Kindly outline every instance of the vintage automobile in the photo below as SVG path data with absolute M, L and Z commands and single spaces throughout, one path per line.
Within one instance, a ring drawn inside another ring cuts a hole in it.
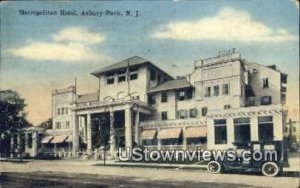
M 287 151 L 286 151 L 282 141 L 267 141 L 263 142 L 255 141 L 257 142 L 253 142 L 241 143 L 233 143 L 236 147 L 234 150 L 234 155 L 225 154 L 223 160 L 219 158 L 214 158 L 208 163 L 207 168 L 208 172 L 216 174 L 217 173 L 238 171 L 253 172 L 260 172 L 264 175 L 273 177 L 279 175 L 282 171 L 283 167 L 288 165 Z M 240 153 L 237 151 L 241 151 L 243 152 L 247 151 L 248 156 Z M 271 156 L 272 153 L 274 156 L 276 152 L 277 157 Z M 255 154 L 260 155 L 262 156 L 255 156 Z M 245 160 L 245 156 L 247 156 L 247 160 Z

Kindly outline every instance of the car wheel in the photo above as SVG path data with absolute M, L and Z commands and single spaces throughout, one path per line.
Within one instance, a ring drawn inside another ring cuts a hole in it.
M 272 177 L 277 176 L 280 172 L 280 167 L 274 162 L 267 162 L 263 164 L 262 169 L 262 174 L 266 176 Z
M 209 172 L 214 174 L 221 173 L 221 166 L 219 162 L 215 161 L 210 161 L 207 166 L 208 173 Z

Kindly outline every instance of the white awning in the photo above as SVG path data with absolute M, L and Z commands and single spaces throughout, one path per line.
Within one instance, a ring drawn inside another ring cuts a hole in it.
M 198 126 L 196 127 L 189 127 L 187 128 L 184 136 L 186 137 L 184 138 L 191 138 L 206 137 L 207 135 L 207 127 L 205 126 Z
M 67 139 L 67 135 L 58 135 L 53 137 L 55 138 L 50 142 L 55 144 L 58 143 L 62 143 Z
M 153 129 L 149 130 L 144 130 L 141 134 L 141 138 L 144 140 L 150 140 L 154 139 L 155 135 L 157 131 Z
M 41 141 L 41 143 L 46 144 L 50 142 L 53 138 L 55 136 L 45 136 Z
M 160 139 L 164 139 L 179 138 L 180 134 L 182 129 L 180 128 L 170 128 L 168 129 L 161 129 L 158 133 L 158 134 L 157 138 Z
M 67 139 L 66 138 L 65 142 L 72 142 L 73 140 L 73 136 L 71 135 L 69 135 Z

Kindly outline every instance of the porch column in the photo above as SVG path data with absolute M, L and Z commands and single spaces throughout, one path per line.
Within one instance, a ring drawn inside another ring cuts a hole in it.
M 17 143 L 18 153 L 18 157 L 22 156 L 21 155 L 21 135 L 19 132 L 17 135 Z
M 132 123 L 131 125 L 132 121 L 132 115 L 131 106 L 127 106 L 129 107 L 126 107 L 125 112 L 125 146 L 127 147 L 131 147 L 132 145 Z
M 28 148 L 28 133 L 26 131 L 24 137 L 25 135 L 25 144 L 24 142 L 25 148 L 24 146 L 25 150 L 25 152 Z
M 16 135 L 12 135 L 11 138 L 11 149 L 10 147 L 11 151 L 11 156 L 9 157 L 13 158 L 15 156 L 13 155 L 14 149 L 14 136 Z
M 87 153 L 90 154 L 91 154 L 92 150 L 92 140 L 91 125 L 91 115 L 89 112 L 87 115 L 86 126 L 87 124 L 86 128 L 87 127 L 86 135 L 87 133 Z
M 140 145 L 139 138 L 140 134 L 139 136 L 140 131 L 139 126 L 140 119 L 139 118 L 140 114 L 138 109 L 136 110 L 135 119 L 135 143 L 139 146 Z
M 36 131 L 35 130 L 32 134 L 32 156 L 35 157 L 37 156 L 38 152 L 38 132 Z
M 159 139 L 157 141 L 157 149 L 160 150 L 161 150 L 162 141 L 163 140 Z M 160 128 L 158 128 L 158 133 L 160 130 Z
M 187 144 L 186 131 L 186 126 L 184 126 L 183 129 L 183 138 L 182 149 L 185 150 L 186 150 Z
M 73 111 L 72 114 L 72 123 L 73 137 L 72 146 L 73 144 L 72 148 L 73 146 L 72 151 L 73 149 L 73 155 L 76 156 L 76 155 L 79 150 L 79 133 L 78 118 L 75 111 Z
M 115 148 L 115 136 L 114 121 L 114 113 L 111 109 L 109 113 L 110 119 L 110 142 L 109 140 L 110 146 L 110 154 L 111 158 L 114 158 Z

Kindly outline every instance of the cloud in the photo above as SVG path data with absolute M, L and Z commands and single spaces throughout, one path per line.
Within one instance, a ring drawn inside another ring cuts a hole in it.
M 72 27 L 70 28 L 66 28 L 53 35 L 52 36 L 53 41 L 48 42 L 42 41 L 32 41 L 20 47 L 7 49 L 8 54 L 12 54 L 14 56 L 32 60 L 43 61 L 60 61 L 69 63 L 82 62 L 93 62 L 101 60 L 108 59 L 109 58 L 105 55 L 95 51 L 94 46 L 100 43 L 104 40 L 104 36 L 102 34 L 89 32 L 86 28 L 76 27 Z
M 290 35 L 287 30 L 283 29 L 271 30 L 273 29 L 269 27 L 260 22 L 253 20 L 248 12 L 241 10 L 237 10 L 230 8 L 222 8 L 218 13 L 218 14 L 212 17 L 205 17 L 195 21 L 187 21 L 171 22 L 169 23 L 159 31 L 154 32 L 151 36 L 154 38 L 163 39 L 186 40 L 209 40 L 230 41 L 253 42 L 272 42 L 291 41 L 298 40 L 298 36 Z
M 34 60 L 47 61 L 47 60 L 52 61 L 75 62 L 82 61 L 94 61 L 106 58 L 105 56 L 95 52 L 92 48 L 88 47 L 88 46 L 76 43 L 68 44 L 53 43 L 39 42 L 33 42 L 29 44 L 19 48 L 12 49 L 8 49 L 8 53 L 9 52 L 16 56 L 21 57 L 28 59 Z
M 94 44 L 102 42 L 105 38 L 102 34 L 98 33 L 89 32 L 86 28 L 78 27 L 70 27 L 72 28 L 67 28 L 60 31 L 56 34 L 52 35 L 53 40 L 58 41 L 64 41 L 79 42 L 91 44 Z

